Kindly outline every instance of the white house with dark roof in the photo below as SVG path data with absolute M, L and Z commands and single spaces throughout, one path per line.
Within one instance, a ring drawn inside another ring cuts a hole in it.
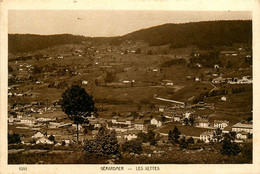
M 162 126 L 162 122 L 160 118 L 155 118 L 155 117 L 151 119 L 150 123 L 151 125 L 155 125 L 157 127 L 161 127 Z
M 145 120 L 141 119 L 136 121 L 135 120 L 134 127 L 136 130 L 145 130 L 146 128 L 145 124 Z
M 197 127 L 208 128 L 210 125 L 210 123 L 208 119 L 200 119 L 196 120 L 196 123 Z
M 213 136 L 214 138 L 214 131 L 207 131 L 200 134 L 200 140 L 206 143 L 209 143 L 210 141 L 214 141 Z
M 229 122 L 225 120 L 214 120 L 213 125 L 214 128 L 218 128 L 223 129 L 228 126 L 228 124 Z
M 234 132 L 238 132 L 236 133 L 244 131 L 251 134 L 253 133 L 253 125 L 252 124 L 242 123 L 238 123 L 232 126 L 232 131 Z

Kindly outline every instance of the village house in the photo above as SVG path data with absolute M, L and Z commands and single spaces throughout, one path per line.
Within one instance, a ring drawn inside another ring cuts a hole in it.
M 238 51 L 221 51 L 220 53 L 220 57 L 221 55 L 228 56 L 237 56 L 238 55 Z
M 114 123 L 117 123 L 118 118 L 119 120 L 119 116 L 116 116 L 112 117 L 112 121 L 111 119 L 112 123 L 116 124 Z
M 97 121 L 92 121 L 93 125 L 94 123 L 94 128 L 99 128 L 103 126 L 107 126 L 107 124 L 106 120 L 102 120 L 100 119 Z
M 35 142 L 37 143 L 35 144 L 52 144 L 54 143 L 45 137 L 43 137 L 41 138 Z
M 125 139 L 129 141 L 137 138 L 137 134 L 141 131 L 134 130 L 130 130 L 132 131 L 128 131 L 124 133 L 124 139 Z
M 189 119 L 191 117 L 192 113 L 190 112 L 185 112 L 184 117 L 185 115 L 185 118 Z
M 179 115 L 175 115 L 173 118 L 174 122 L 180 122 L 183 117 L 184 116 Z
M 198 103 L 193 105 L 190 107 L 195 108 L 202 109 L 206 107 L 206 104 L 204 102 L 200 102 Z
M 79 131 L 83 131 L 83 127 L 79 124 L 78 125 L 78 129 Z M 77 125 L 76 124 L 72 124 L 73 128 L 74 126 L 76 130 Z
M 134 118 L 133 117 L 130 117 L 126 118 L 126 124 L 128 125 L 132 125 L 134 121 Z
M 87 85 L 88 83 L 88 81 L 84 80 L 82 82 L 83 85 Z
M 162 80 L 162 83 L 161 84 L 165 86 L 172 86 L 173 84 L 174 83 L 170 80 Z
M 150 123 L 151 125 L 155 125 L 157 127 L 161 127 L 162 126 L 162 122 L 161 118 L 155 118 L 155 117 L 151 119 Z
M 250 76 L 243 76 L 241 80 L 240 79 L 240 84 L 251 84 L 252 82 L 252 77 Z
M 209 128 L 210 124 L 209 120 L 207 119 L 199 119 L 195 121 L 197 122 L 196 123 L 197 127 L 208 128 Z
M 51 128 L 57 128 L 61 126 L 62 124 L 63 123 L 53 122 L 49 122 L 48 127 Z
M 219 77 L 212 80 L 213 85 L 214 84 L 218 84 L 225 83 L 227 82 L 227 79 L 222 77 Z
M 141 119 L 136 121 L 135 120 L 134 127 L 137 131 L 138 130 L 146 130 L 145 120 Z
M 200 140 L 206 143 L 208 143 L 215 140 L 213 139 L 214 135 L 214 131 L 207 131 L 200 134 Z
M 225 120 L 214 120 L 213 125 L 214 128 L 218 128 L 223 129 L 228 126 L 228 124 L 229 122 Z
M 198 118 L 203 119 L 209 119 L 209 115 L 205 114 L 201 114 L 203 115 L 198 116 Z
M 8 119 L 8 123 L 13 123 L 14 121 L 14 116 L 13 115 L 9 115 Z
M 198 82 L 202 80 L 198 77 L 196 77 L 195 76 L 194 81 Z
M 227 97 L 223 96 L 221 97 L 221 101 L 226 102 L 227 101 Z
M 253 81 L 251 76 L 244 76 L 241 78 L 236 77 L 232 78 L 229 78 L 227 79 L 229 84 L 251 84 Z
M 67 139 L 62 141 L 66 142 L 65 143 L 65 146 L 69 146 L 69 144 L 74 144 L 75 142 L 75 140 Z
M 240 133 L 239 131 L 236 135 L 236 138 L 240 140 L 244 140 L 248 139 L 248 132 L 242 131 Z
M 125 132 L 129 130 L 129 128 L 115 127 L 108 127 L 109 130 L 113 130 L 117 132 Z
M 44 134 L 40 133 L 42 132 L 38 132 L 36 133 L 31 137 L 34 138 L 35 138 L 35 139 L 44 137 Z
M 37 118 L 37 122 L 47 122 L 54 121 L 56 119 L 47 118 L 39 117 L 41 118 Z
M 159 106 L 159 109 L 158 107 L 159 112 L 164 112 L 167 107 L 168 106 Z
M 236 133 L 244 131 L 245 132 L 252 134 L 253 132 L 253 125 L 252 124 L 242 123 L 238 123 L 232 126 L 232 131 L 234 132 L 238 132 Z
M 121 117 L 117 119 L 117 124 L 126 124 L 126 118 L 123 118 Z
M 191 80 L 193 78 L 189 75 L 187 75 L 186 78 L 186 80 Z
M 31 117 L 25 116 L 26 117 L 22 117 L 20 121 L 21 124 L 25 124 L 30 125 L 35 124 L 36 120 L 35 117 Z

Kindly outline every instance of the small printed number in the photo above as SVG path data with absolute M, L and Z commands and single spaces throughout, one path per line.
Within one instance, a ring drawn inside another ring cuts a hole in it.
M 27 167 L 19 167 L 19 171 L 26 171 L 27 169 Z

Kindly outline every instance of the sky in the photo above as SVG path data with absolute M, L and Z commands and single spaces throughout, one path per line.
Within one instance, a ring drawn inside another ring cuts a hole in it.
M 89 36 L 94 37 L 102 37 L 121 36 L 132 32 L 138 30 L 168 23 L 182 23 L 203 21 L 222 20 L 245 20 L 252 19 L 252 13 L 244 11 L 167 11 L 146 11 L 100 10 L 9 10 L 8 17 L 8 33 L 33 34 L 40 34 L 44 35 L 70 33 L 69 34 Z

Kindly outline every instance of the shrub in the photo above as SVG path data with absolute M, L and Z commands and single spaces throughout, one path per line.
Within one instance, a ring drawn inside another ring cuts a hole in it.
M 19 134 L 13 133 L 15 134 L 8 134 L 8 144 L 16 144 L 21 143 L 21 140 Z
M 222 147 L 221 151 L 223 155 L 232 156 L 232 155 L 234 156 L 238 155 L 241 151 L 238 145 L 239 144 L 237 144 L 233 142 L 231 142 L 232 139 L 230 135 L 229 134 L 225 134 L 224 136 L 224 140 L 222 142 Z
M 86 141 L 84 148 L 84 151 L 88 153 L 93 154 L 104 156 L 115 155 L 119 155 L 119 145 L 117 140 L 115 131 L 113 131 L 110 133 L 105 127 L 101 127 L 99 131 L 96 139 L 92 140 Z
M 143 149 L 142 148 L 142 144 L 141 142 L 136 140 L 131 140 L 133 141 L 126 141 L 123 145 L 122 143 L 122 148 L 123 152 L 135 153 L 136 154 L 141 154 Z

